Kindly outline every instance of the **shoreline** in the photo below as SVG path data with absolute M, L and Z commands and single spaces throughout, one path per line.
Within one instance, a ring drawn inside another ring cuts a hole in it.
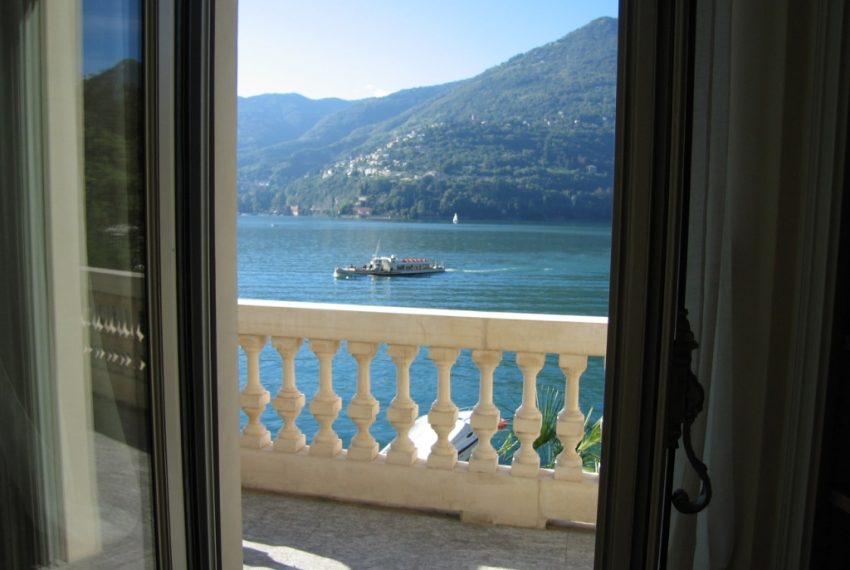
M 303 220 L 315 220 L 330 221 L 334 220 L 348 222 L 381 222 L 404 223 L 436 223 L 461 227 L 465 225 L 550 225 L 605 225 L 609 227 L 612 225 L 612 220 L 561 219 L 539 220 L 512 218 L 471 219 L 454 224 L 451 219 L 436 218 L 406 218 L 383 216 L 360 217 L 356 216 L 336 216 L 322 215 L 296 216 L 270 213 L 266 212 L 260 213 L 244 213 L 238 213 L 237 218 L 245 217 Z

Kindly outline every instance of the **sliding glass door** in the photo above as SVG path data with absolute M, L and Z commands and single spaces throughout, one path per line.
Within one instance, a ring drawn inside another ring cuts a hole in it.
M 0 490 L 4 516 L 0 518 L 0 566 L 7 568 L 47 567 L 59 563 L 88 568 L 145 567 L 168 566 L 172 532 L 168 533 L 168 494 L 165 481 L 160 307 L 150 305 L 157 258 L 148 222 L 156 217 L 152 177 L 148 79 L 152 52 L 144 37 L 152 20 L 139 1 L 83 0 L 60 2 L 17 0 L 3 3 L 0 38 L 2 44 L 0 110 L 4 119 L 0 134 L 0 174 L 2 178 L 0 304 L 0 404 L 7 427 L 0 446 Z

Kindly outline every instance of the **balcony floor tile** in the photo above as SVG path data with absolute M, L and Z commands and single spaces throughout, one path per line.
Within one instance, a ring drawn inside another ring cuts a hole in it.
M 347 504 L 326 500 L 279 495 L 243 489 L 243 549 L 245 568 L 298 569 L 464 569 L 528 569 L 593 568 L 594 533 L 590 531 L 561 529 L 539 530 L 465 524 L 452 516 Z

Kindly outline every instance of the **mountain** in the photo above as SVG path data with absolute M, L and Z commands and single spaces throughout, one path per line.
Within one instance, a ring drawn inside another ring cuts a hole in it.
M 125 270 L 131 270 L 145 264 L 144 223 L 145 208 L 144 167 L 144 140 L 142 67 L 139 61 L 126 59 L 111 68 L 85 78 L 83 84 L 84 161 L 87 262 L 89 266 Z
M 238 152 L 248 152 L 298 138 L 313 127 L 319 121 L 325 117 L 349 106 L 352 102 L 334 98 L 312 100 L 298 94 L 269 94 L 250 97 L 239 97 L 237 103 L 238 122 L 237 143 Z
M 370 98 L 348 103 L 337 112 L 326 114 L 298 137 L 281 137 L 279 143 L 258 147 L 251 145 L 240 146 L 239 157 L 239 168 L 240 180 L 265 180 L 274 177 L 276 184 L 284 184 L 315 169 L 319 168 L 336 158 L 339 153 L 355 147 L 366 139 L 376 126 L 405 115 L 410 109 L 450 88 L 452 84 L 438 86 L 408 89 L 380 98 Z M 240 114 L 239 121 L 239 137 L 243 134 L 251 140 L 256 139 L 249 125 L 244 124 Z M 253 98 L 245 98 L 245 107 L 252 105 Z
M 287 211 L 287 206 L 298 204 L 302 212 L 354 214 L 368 208 L 373 214 L 405 218 L 450 218 L 455 211 L 464 219 L 610 219 L 616 90 L 617 20 L 602 17 L 552 43 L 521 54 L 470 79 L 449 84 L 402 91 L 386 97 L 357 101 L 323 116 L 298 136 L 280 135 L 280 142 L 239 153 L 239 211 Z M 240 117 L 240 133 L 253 134 Z
M 597 116 L 601 111 L 613 117 L 615 102 L 617 20 L 610 18 L 600 18 L 559 40 L 517 56 L 504 63 L 460 84 L 456 88 L 436 99 L 422 111 L 426 121 L 452 121 L 463 120 L 474 114 L 478 120 L 501 121 L 514 118 L 527 120 L 552 118 L 559 113 L 577 117 L 586 114 Z

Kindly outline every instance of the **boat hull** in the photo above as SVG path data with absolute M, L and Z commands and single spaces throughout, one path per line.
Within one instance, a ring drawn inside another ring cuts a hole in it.
M 370 276 L 385 277 L 422 276 L 445 272 L 445 268 L 438 268 L 415 270 L 400 270 L 388 271 L 373 269 L 349 268 L 336 268 L 333 274 L 337 277 Z
M 421 276 L 445 272 L 445 267 L 441 264 L 425 258 L 412 258 L 408 257 L 400 258 L 393 255 L 389 256 L 379 256 L 375 254 L 369 263 L 360 265 L 351 264 L 343 267 L 336 267 L 334 271 L 334 277 L 344 277 L 364 275 L 383 277 L 408 276 Z
M 471 424 L 472 410 L 460 410 L 454 427 L 447 437 L 458 453 L 458 461 L 469 461 L 470 457 L 478 442 L 478 438 L 472 429 Z M 427 460 L 433 446 L 437 440 L 437 436 L 430 424 L 427 414 L 418 417 L 411 428 L 408 435 L 416 447 L 418 460 Z M 390 443 L 380 450 L 383 455 L 389 452 Z

